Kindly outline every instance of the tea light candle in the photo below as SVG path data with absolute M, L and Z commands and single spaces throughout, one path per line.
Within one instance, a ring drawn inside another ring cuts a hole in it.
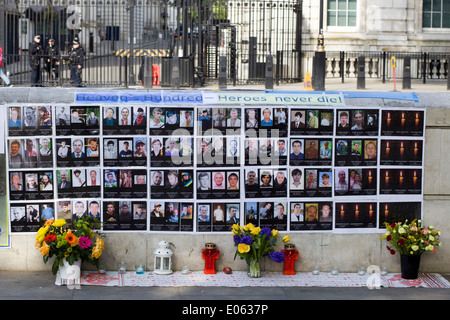
M 358 270 L 358 275 L 362 276 L 365 275 L 365 268 L 363 267 L 359 267 Z
M 312 271 L 312 274 L 315 275 L 319 275 L 320 273 L 320 268 L 317 266 L 315 266 Z
M 333 275 L 337 275 L 339 274 L 339 270 L 337 266 L 336 266 L 332 268 L 330 274 Z
M 189 271 L 189 266 L 183 266 L 182 271 L 181 269 L 181 273 L 185 275 L 189 274 L 190 270 Z
M 120 274 L 125 274 L 126 272 L 126 263 L 124 262 L 120 262 L 118 265 L 118 270 Z
M 380 272 L 380 273 L 382 276 L 386 276 L 388 273 L 387 267 L 383 267 Z
M 143 265 L 137 265 L 135 266 L 136 274 L 144 274 L 145 266 Z
M 105 274 L 106 272 L 106 266 L 104 265 L 100 265 L 98 269 L 98 272 L 101 274 Z

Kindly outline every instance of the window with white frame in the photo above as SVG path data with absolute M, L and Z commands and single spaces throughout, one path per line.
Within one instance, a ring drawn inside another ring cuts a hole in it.
M 327 5 L 328 3 L 327 10 L 327 25 L 329 26 L 348 27 L 352 27 L 356 26 L 357 20 L 357 0 L 328 0 Z
M 450 28 L 450 0 L 423 0 L 423 28 Z

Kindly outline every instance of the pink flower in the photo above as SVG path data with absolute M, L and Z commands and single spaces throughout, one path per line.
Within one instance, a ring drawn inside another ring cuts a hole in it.
M 90 247 L 91 247 L 92 244 L 90 239 L 88 237 L 82 236 L 79 239 L 79 245 L 82 249 L 86 249 Z
M 425 235 L 430 231 L 428 229 L 424 229 L 423 232 L 424 236 Z

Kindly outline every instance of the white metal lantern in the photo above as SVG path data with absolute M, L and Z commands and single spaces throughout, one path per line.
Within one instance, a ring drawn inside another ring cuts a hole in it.
M 173 273 L 172 269 L 172 258 L 173 252 L 170 248 L 170 243 L 166 241 L 161 241 L 159 243 L 158 242 L 159 248 L 155 250 L 154 255 L 154 273 L 159 274 L 169 274 Z

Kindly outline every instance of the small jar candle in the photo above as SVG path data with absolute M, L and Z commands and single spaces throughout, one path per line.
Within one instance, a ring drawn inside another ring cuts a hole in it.
M 333 275 L 337 275 L 339 274 L 339 270 L 337 266 L 334 266 L 331 270 L 330 274 Z
M 190 270 L 189 271 L 189 266 L 183 266 L 182 270 L 181 271 L 182 274 L 185 275 L 189 274 Z
M 365 268 L 363 267 L 359 267 L 357 273 L 359 273 L 357 274 L 361 276 L 365 275 Z
M 137 265 L 135 266 L 136 274 L 144 274 L 145 268 L 145 266 L 143 265 Z
M 127 267 L 125 262 L 120 262 L 118 265 L 118 270 L 120 274 L 125 274 L 126 272 Z
M 315 275 L 319 275 L 320 273 L 320 268 L 319 266 L 315 266 L 312 271 L 312 274 Z
M 99 266 L 98 271 L 100 274 L 105 274 L 106 272 L 106 266 L 102 264 L 102 265 Z

